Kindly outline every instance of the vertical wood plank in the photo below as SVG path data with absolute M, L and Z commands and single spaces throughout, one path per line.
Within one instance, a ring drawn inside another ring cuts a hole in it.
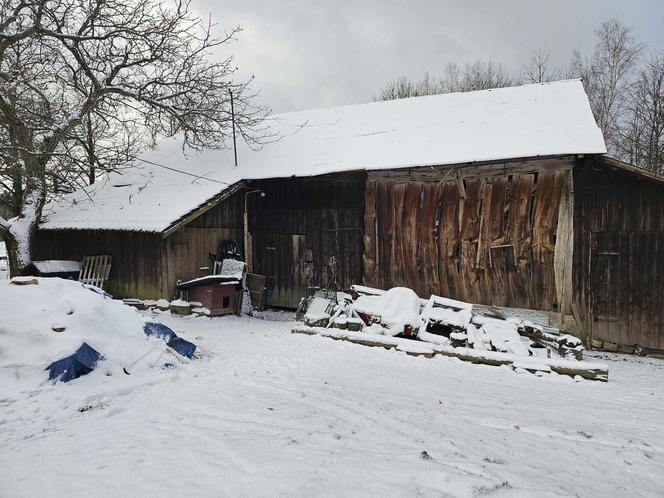
M 363 242 L 364 240 L 363 264 L 364 268 L 363 275 L 363 281 L 364 285 L 375 287 L 379 285 L 377 276 L 379 263 L 377 256 L 376 211 L 376 182 L 367 182 L 365 194 L 365 204 L 364 227 Z
M 402 250 L 401 258 L 404 270 L 404 281 L 406 286 L 412 289 L 421 297 L 425 297 L 420 278 L 420 261 L 418 255 L 418 220 L 420 216 L 420 206 L 422 186 L 419 182 L 412 182 L 405 185 L 402 206 L 401 230 Z
M 458 213 L 461 203 L 455 181 L 447 181 L 440 188 L 440 208 L 441 212 L 438 242 L 438 254 L 439 282 L 447 282 L 447 296 L 456 299 L 465 300 L 460 274 L 460 256 L 458 218 Z
M 404 204 L 404 198 L 407 184 L 402 183 L 392 184 L 392 216 L 391 259 L 391 278 L 392 286 L 407 286 L 405 275 L 405 268 L 403 256 L 403 246 L 404 242 L 403 235 L 403 228 L 402 224 Z
M 424 296 L 435 294 L 443 294 L 444 292 L 439 280 L 438 265 L 438 244 L 436 238 L 436 218 L 438 210 L 439 200 L 439 184 L 430 182 L 422 185 L 422 198 L 421 218 L 418 224 L 417 237 L 419 244 L 419 253 L 422 264 L 422 283 Z
M 531 248 L 533 226 L 533 221 L 530 216 L 533 190 L 536 176 L 529 174 L 525 175 L 514 175 L 512 179 L 506 228 L 506 240 L 513 248 L 514 267 L 509 269 L 509 294 L 511 298 L 509 306 L 528 308 L 537 307 L 540 302 L 539 295 L 534 284 L 534 276 L 538 273 L 534 263 L 535 255 Z M 541 184 L 538 180 L 538 192 Z M 543 305 L 542 309 L 546 309 Z
M 548 171 L 538 174 L 537 187 L 535 199 L 532 239 L 534 294 L 538 303 L 546 310 L 552 310 L 556 301 L 556 287 L 554 267 L 555 236 L 557 229 L 557 220 L 559 212 L 559 204 L 566 173 L 557 171 Z
M 486 180 L 483 185 L 481 196 L 479 215 L 479 229 L 478 240 L 475 263 L 475 270 L 478 276 L 479 292 L 479 303 L 493 304 L 491 273 L 488 252 L 492 242 L 490 237 L 491 223 L 491 213 L 493 190 L 493 184 L 490 180 Z
M 461 248 L 460 261 L 461 277 L 465 299 L 470 302 L 475 303 L 480 302 L 479 279 L 476 269 L 476 263 L 479 240 L 479 231 L 480 209 L 484 179 L 474 179 L 466 181 L 465 189 L 466 195 L 460 230 Z

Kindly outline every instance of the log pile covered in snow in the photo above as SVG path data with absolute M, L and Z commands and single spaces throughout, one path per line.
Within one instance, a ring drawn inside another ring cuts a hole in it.
M 510 365 L 515 369 L 540 374 L 552 372 L 598 380 L 608 380 L 608 366 L 582 361 L 584 348 L 580 339 L 520 317 L 505 317 L 475 310 L 473 304 L 433 295 L 428 300 L 419 298 L 410 288 L 394 288 L 387 291 L 356 285 L 352 287 L 354 296 L 336 292 L 332 298 L 324 293 L 314 298 L 315 310 L 303 314 L 305 326 L 295 328 L 293 332 L 315 334 L 362 344 L 400 350 L 412 355 L 429 357 L 439 354 L 477 363 L 496 365 Z

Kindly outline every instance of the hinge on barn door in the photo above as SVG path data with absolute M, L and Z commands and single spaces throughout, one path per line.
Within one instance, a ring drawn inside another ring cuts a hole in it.
M 597 321 L 610 322 L 617 322 L 619 321 L 618 317 L 614 316 L 602 315 L 595 315 L 594 319 L 597 323 Z

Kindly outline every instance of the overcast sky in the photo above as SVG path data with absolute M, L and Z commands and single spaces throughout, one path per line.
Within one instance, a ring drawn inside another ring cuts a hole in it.
M 225 47 L 224 54 L 233 54 L 242 75 L 255 75 L 255 86 L 262 89 L 262 102 L 278 112 L 365 102 L 387 81 L 404 74 L 417 79 L 427 71 L 434 75 L 441 72 L 448 62 L 464 63 L 479 58 L 491 58 L 515 73 L 535 49 L 542 48 L 550 51 L 552 66 L 566 66 L 575 47 L 589 54 L 593 45 L 594 29 L 604 20 L 614 17 L 633 27 L 634 36 L 650 48 L 664 50 L 664 0 L 511 0 L 477 1 L 413 0 L 409 1 L 371 0 L 346 1 L 298 0 L 193 0 L 193 7 L 199 15 L 211 15 L 220 30 L 240 25 L 243 29 L 238 42 Z

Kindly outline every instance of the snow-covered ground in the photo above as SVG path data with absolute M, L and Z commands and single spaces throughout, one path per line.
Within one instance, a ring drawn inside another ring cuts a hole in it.
M 614 355 L 600 355 L 610 368 L 610 382 L 576 381 L 566 376 L 520 374 L 504 368 L 470 364 L 442 356 L 429 359 L 312 336 L 291 334 L 291 314 L 270 313 L 263 319 L 243 317 L 179 318 L 166 313 L 157 318 L 208 352 L 203 359 L 169 370 L 158 369 L 139 375 L 89 375 L 65 384 L 12 382 L 12 369 L 0 370 L 0 496 L 321 496 L 663 496 L 664 484 L 664 361 Z

